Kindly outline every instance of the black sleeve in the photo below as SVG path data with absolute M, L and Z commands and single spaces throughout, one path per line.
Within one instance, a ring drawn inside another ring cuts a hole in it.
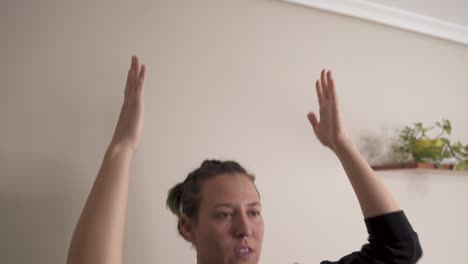
M 400 211 L 364 219 L 369 236 L 367 244 L 363 245 L 360 251 L 357 251 L 343 257 L 339 260 L 335 262 L 327 261 L 322 261 L 321 264 L 385 264 L 389 263 L 396 264 L 409 264 L 416 263 L 422 255 L 422 249 L 417 234 L 412 227 L 403 211 Z

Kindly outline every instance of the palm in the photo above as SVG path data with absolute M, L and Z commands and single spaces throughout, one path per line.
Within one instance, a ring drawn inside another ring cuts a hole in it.
M 316 115 L 312 112 L 308 114 L 308 118 L 319 141 L 324 145 L 336 151 L 336 146 L 346 139 L 346 134 L 342 126 L 340 118 L 340 113 L 338 107 L 338 101 L 335 90 L 335 85 L 330 70 L 326 74 L 324 69 L 321 73 L 321 78 L 316 83 L 316 88 L 319 105 L 320 120 L 318 120 Z

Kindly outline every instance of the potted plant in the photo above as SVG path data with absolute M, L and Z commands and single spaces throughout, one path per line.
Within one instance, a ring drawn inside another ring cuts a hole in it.
M 401 165 L 404 166 L 405 162 L 412 157 L 415 162 L 427 162 L 434 163 L 438 169 L 444 160 L 450 160 L 451 168 L 461 170 L 468 169 L 468 145 L 464 145 L 460 142 L 452 143 L 446 136 L 451 134 L 452 127 L 450 121 L 444 118 L 442 122 L 436 122 L 434 126 L 428 127 L 425 126 L 421 123 L 413 123 L 413 127 L 405 126 L 399 134 L 399 141 L 394 147 L 394 151 L 401 155 Z M 428 132 L 432 130 L 437 127 L 440 131 L 438 135 L 434 137 L 429 137 Z

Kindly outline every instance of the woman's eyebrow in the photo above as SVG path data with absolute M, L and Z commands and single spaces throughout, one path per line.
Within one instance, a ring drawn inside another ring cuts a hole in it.
M 253 203 L 249 203 L 248 206 L 249 207 L 260 206 L 261 208 L 261 204 L 258 202 L 251 202 Z
M 228 207 L 232 208 L 235 207 L 231 204 L 227 203 L 220 203 L 216 204 L 213 206 L 214 208 L 219 207 Z
M 236 207 L 232 204 L 228 203 L 218 203 L 213 206 L 213 208 L 220 207 L 226 207 L 232 208 Z M 261 204 L 258 202 L 252 202 L 246 205 L 249 207 L 260 206 L 261 208 Z

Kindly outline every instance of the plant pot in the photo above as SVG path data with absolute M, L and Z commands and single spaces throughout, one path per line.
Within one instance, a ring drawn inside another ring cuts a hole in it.
M 464 161 L 457 163 L 454 167 L 455 170 L 468 170 L 468 161 Z
M 410 149 L 414 159 L 416 162 L 427 161 L 441 161 L 443 158 L 442 154 L 442 150 L 444 145 L 444 141 L 440 139 L 420 139 L 415 141 L 411 144 Z

